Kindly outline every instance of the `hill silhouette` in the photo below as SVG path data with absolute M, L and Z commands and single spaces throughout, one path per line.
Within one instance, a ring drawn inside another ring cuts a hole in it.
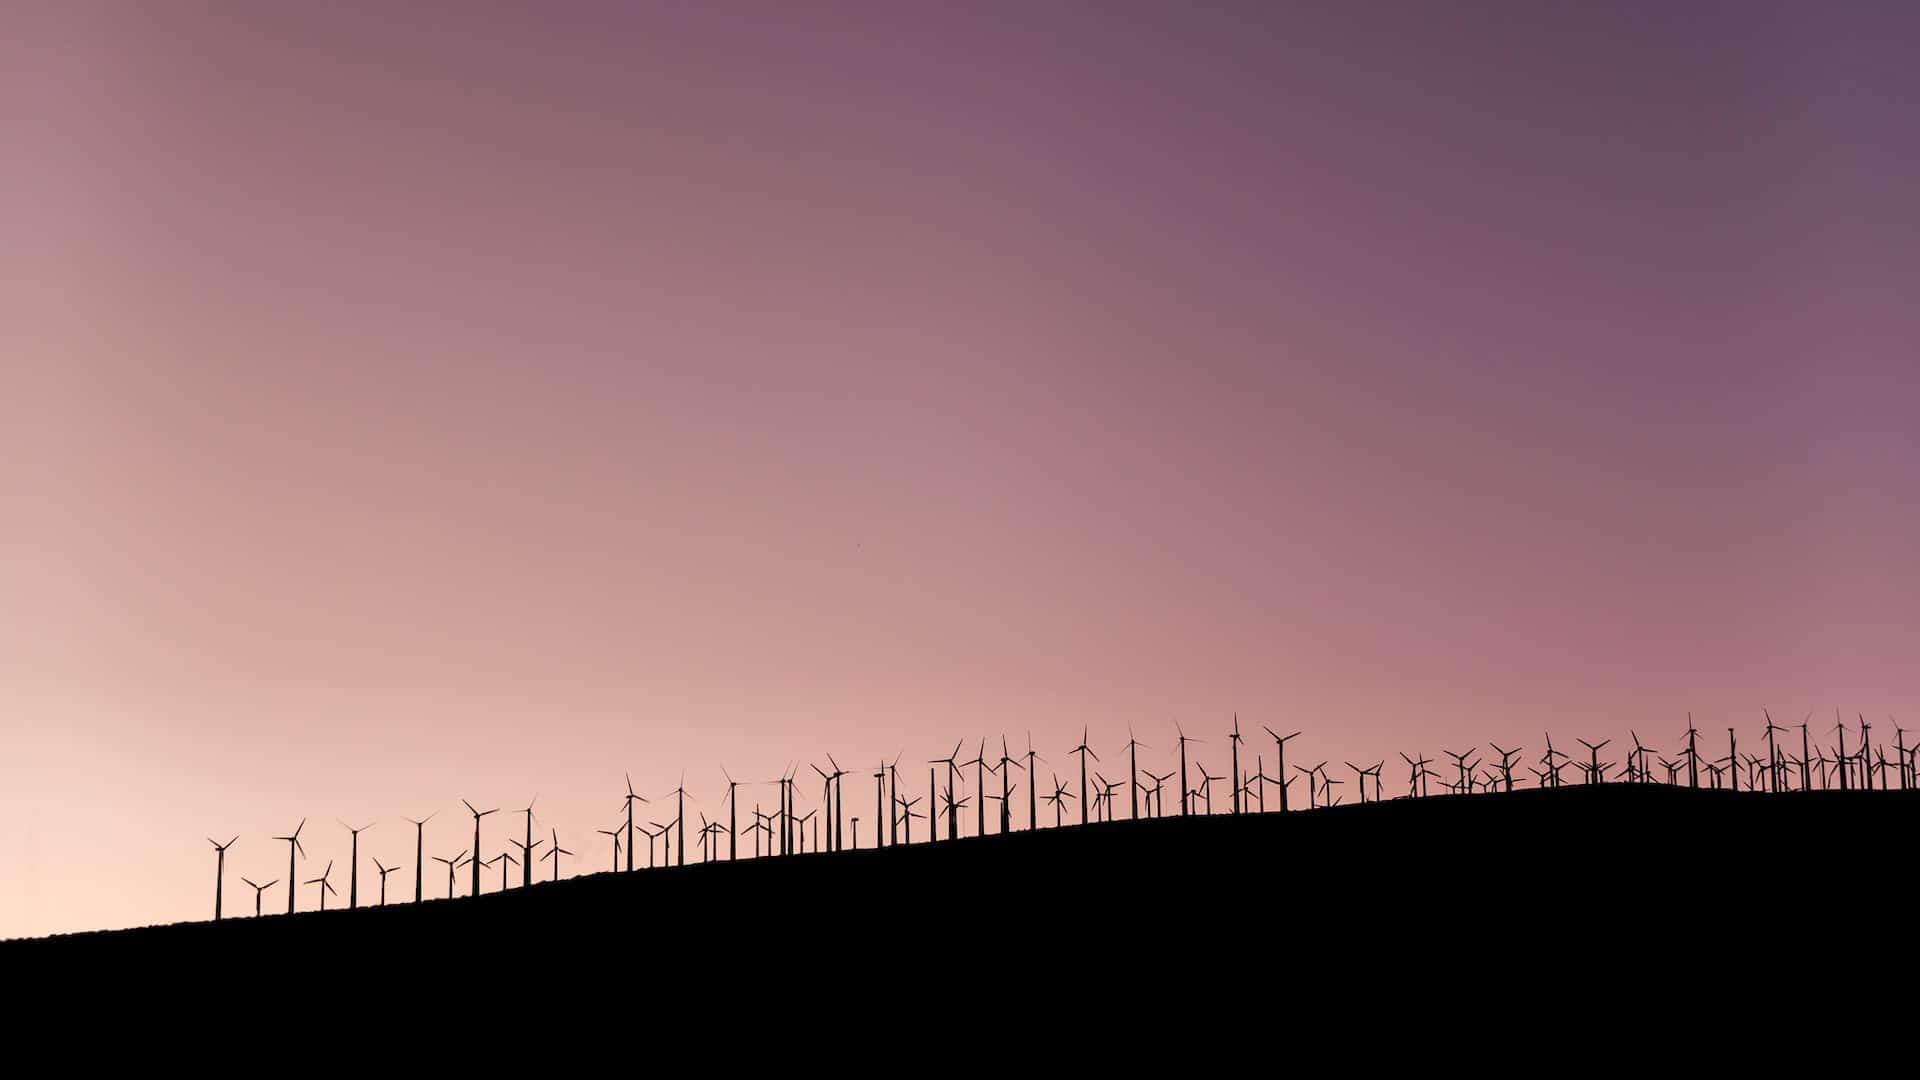
M 583 995 L 621 973 L 647 973 L 696 998 L 754 989 L 845 1002 L 912 1015 L 1007 991 L 1010 978 L 1057 972 L 1065 1009 L 1183 992 L 1211 995 L 1238 983 L 1281 1001 L 1329 987 L 1391 992 L 1403 981 L 1505 990 L 1507 1007 L 1540 1008 L 1516 987 L 1551 987 L 1558 1000 L 1586 999 L 1619 978 L 1680 970 L 1714 981 L 1759 963 L 1776 977 L 1787 963 L 1812 974 L 1865 968 L 1862 913 L 1905 911 L 1904 863 L 1920 816 L 1920 792 L 1730 793 L 1635 783 L 1357 804 L 1313 811 L 1114 822 L 947 842 L 580 876 L 475 898 L 65 935 L 0 945 L 0 964 L 17 972 L 167 972 L 178 987 L 269 966 L 332 983 L 385 958 L 426 958 L 461 982 L 533 979 Z M 1441 998 L 1422 1006 L 1448 1016 L 1469 1003 Z

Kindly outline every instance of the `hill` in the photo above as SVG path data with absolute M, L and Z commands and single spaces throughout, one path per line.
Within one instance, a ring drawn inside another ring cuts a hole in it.
M 1264 1000 L 1291 1000 L 1317 986 L 1391 994 L 1402 981 L 1486 988 L 1513 980 L 1562 993 L 1594 994 L 1606 979 L 1680 971 L 1711 979 L 1758 967 L 1772 980 L 1797 967 L 1809 975 L 1866 968 L 1882 934 L 1862 921 L 1891 917 L 1899 934 L 1920 792 L 1727 793 L 1637 784 L 1441 797 L 1297 812 L 1107 823 L 886 849 L 714 863 L 625 874 L 597 873 L 466 899 L 89 933 L 5 943 L 0 961 L 15 972 L 41 967 L 84 978 L 107 972 L 170 972 L 179 986 L 262 969 L 307 974 L 299 993 L 335 984 L 396 958 L 423 958 L 461 982 L 530 979 L 583 994 L 617 976 L 663 980 L 689 996 L 775 992 L 932 1016 L 1042 977 L 1067 1004 L 1248 984 Z

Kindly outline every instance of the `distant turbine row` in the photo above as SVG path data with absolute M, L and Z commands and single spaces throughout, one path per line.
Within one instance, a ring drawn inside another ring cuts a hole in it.
M 1203 743 L 1175 724 L 1178 768 L 1161 775 L 1140 767 L 1139 751 L 1153 749 L 1127 733 L 1127 779 L 1114 782 L 1095 769 L 1090 799 L 1087 759 L 1101 760 L 1088 741 L 1089 728 L 1068 752 L 1080 759 L 1077 797 L 1052 773 L 1052 791 L 1043 793 L 1031 782 L 1042 759 L 1029 740 L 1023 755 L 1012 755 L 1003 735 L 1001 755 L 989 760 L 983 738 L 974 758 L 961 760 L 964 739 L 946 756 L 930 759 L 927 794 L 909 798 L 901 789 L 898 765 L 904 751 L 870 775 L 876 781 L 873 848 L 912 844 L 914 820 L 928 821 L 927 843 L 939 842 L 939 814 L 945 813 L 947 842 L 962 838 L 961 810 L 974 807 L 975 837 L 988 835 L 986 802 L 998 802 L 998 833 L 1013 833 L 1014 769 L 1027 775 L 1028 831 L 1039 828 L 1039 801 L 1053 808 L 1056 829 L 1065 826 L 1065 802 L 1077 802 L 1080 825 L 1114 820 L 1118 788 L 1128 788 L 1128 819 L 1163 817 L 1163 785 L 1179 776 L 1179 816 L 1213 814 L 1213 784 L 1229 781 L 1229 814 L 1266 813 L 1268 787 L 1275 789 L 1275 812 L 1289 812 L 1291 785 L 1304 777 L 1309 811 L 1339 805 L 1345 781 L 1327 773 L 1328 761 L 1287 771 L 1286 747 L 1300 732 L 1283 735 L 1264 727 L 1275 747 L 1277 777 L 1265 774 L 1262 754 L 1251 772 L 1241 770 L 1241 729 L 1236 714 L 1229 733 L 1230 771 L 1218 777 L 1188 754 L 1189 745 Z M 1888 789 L 1891 764 L 1901 791 L 1920 786 L 1915 752 L 1896 725 L 1892 759 L 1871 740 L 1872 725 L 1860 715 L 1855 750 L 1847 750 L 1847 726 L 1839 722 L 1823 734 L 1838 736 L 1832 747 L 1812 743 L 1808 719 L 1797 725 L 1801 752 L 1794 756 L 1774 736 L 1792 733 L 1763 710 L 1765 755 L 1739 754 L 1737 732 L 1729 726 L 1726 755 L 1706 758 L 1690 713 L 1683 748 L 1670 760 L 1629 732 L 1633 745 L 1621 762 L 1601 761 L 1600 754 L 1613 740 L 1577 740 L 1588 752 L 1583 761 L 1555 748 L 1549 734 L 1538 767 L 1527 766 L 1538 788 L 1557 789 L 1567 768 L 1577 769 L 1586 785 L 1604 783 L 1619 768 L 1622 782 L 1679 784 L 1699 788 L 1703 771 L 1710 787 L 1753 792 Z M 800 815 L 796 762 L 775 779 L 757 782 L 778 787 L 777 808 L 752 807 L 753 858 L 846 850 L 845 769 L 828 753 L 829 768 L 809 764 L 821 780 L 822 806 Z M 560 857 L 576 854 L 560 845 L 556 827 L 545 840 L 533 838 L 535 796 L 524 809 L 524 835 L 490 858 L 482 858 L 482 820 L 500 809 L 481 810 L 462 799 L 474 822 L 472 846 L 450 857 L 432 856 L 447 869 L 447 899 L 454 898 L 459 869 L 471 869 L 469 897 L 482 893 L 481 868 L 500 865 L 500 891 L 509 889 L 509 867 L 519 867 L 522 887 L 533 886 L 533 862 L 552 861 L 552 882 L 560 880 Z M 1406 789 L 1392 799 L 1429 797 L 1430 781 L 1450 795 L 1511 792 L 1526 782 L 1513 774 L 1521 749 L 1488 744 L 1500 760 L 1485 764 L 1478 748 L 1442 753 L 1451 760 L 1453 779 L 1427 769 L 1434 759 L 1400 753 L 1409 770 Z M 663 796 L 674 799 L 674 819 L 636 824 L 634 805 L 651 801 L 636 792 L 628 775 L 620 821 L 595 831 L 611 839 L 611 872 L 634 872 L 635 832 L 648 838 L 648 867 L 685 864 L 685 780 Z M 726 861 L 739 858 L 738 782 L 723 768 L 727 821 L 709 821 L 702 812 L 697 836 L 703 862 L 720 859 L 720 837 L 726 837 Z M 1382 761 L 1369 766 L 1342 762 L 1353 775 L 1358 802 L 1383 801 Z M 294 914 L 304 818 L 291 834 L 270 839 L 288 843 L 287 914 Z M 424 900 L 425 827 L 437 812 L 407 822 L 416 827 L 414 902 Z M 372 826 L 341 823 L 351 834 L 348 909 L 358 908 L 359 837 Z M 224 861 L 237 836 L 224 843 L 208 838 L 216 853 L 215 921 L 223 918 Z M 319 876 L 299 883 L 315 887 L 317 911 L 326 911 L 334 863 Z M 375 857 L 381 907 L 387 903 L 387 877 L 398 870 Z M 241 878 L 255 893 L 255 916 L 262 915 L 264 893 L 282 879 L 259 883 Z M 859 848 L 859 816 L 852 816 L 852 848 Z M 964 794 L 965 769 L 974 769 L 972 796 Z M 988 786 L 988 775 L 999 777 L 997 793 Z

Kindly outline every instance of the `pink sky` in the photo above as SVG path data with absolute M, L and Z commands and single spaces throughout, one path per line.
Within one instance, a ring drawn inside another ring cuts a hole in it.
M 1219 774 L 1228 717 L 1304 730 L 1301 758 L 1364 761 L 1479 741 L 1641 735 L 1671 751 L 1690 708 L 1706 729 L 1843 710 L 1913 720 L 1920 679 L 1920 409 L 1915 20 L 1909 8 L 1637 4 L 1594 9 L 1173 5 L 405 5 L 9 5 L 0 15 L 0 828 L 0 936 L 206 917 L 214 862 L 203 837 L 235 834 L 228 904 L 250 906 L 238 877 L 284 877 L 282 833 L 307 816 L 310 874 L 347 851 L 338 819 L 379 820 L 362 853 L 411 864 L 410 816 L 438 809 L 429 854 L 466 846 L 457 799 L 519 807 L 534 793 L 585 869 L 601 867 L 626 769 L 649 796 L 686 780 L 712 814 L 722 765 L 764 779 L 795 759 L 921 762 L 965 738 L 1032 735 L 1064 779 L 1083 723 L 1104 755 L 1135 725 L 1162 765 L 1178 718 Z M 848 782 L 849 809 L 871 808 L 871 781 Z

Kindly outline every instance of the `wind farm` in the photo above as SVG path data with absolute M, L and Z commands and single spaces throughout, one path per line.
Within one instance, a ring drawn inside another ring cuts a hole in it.
M 1581 783 L 1562 787 L 1554 779 L 1564 756 L 1543 733 L 1532 786 L 1513 772 L 1524 748 L 1494 744 L 1442 750 L 1456 772 L 1434 793 L 1427 752 L 1400 751 L 1409 768 L 1406 787 L 1389 794 L 1381 776 L 1385 763 L 1344 763 L 1350 782 L 1329 775 L 1326 763 L 1293 767 L 1307 783 L 1308 806 L 1289 808 L 1281 778 L 1239 770 L 1238 718 L 1233 720 L 1224 775 L 1212 772 L 1197 740 L 1172 727 L 1174 754 L 1159 762 L 1130 725 L 1111 751 L 1126 754 L 1127 780 L 1090 775 L 1085 817 L 1071 821 L 1067 807 L 1082 800 L 1056 773 L 1032 801 L 1052 811 L 1023 821 L 1011 812 L 1014 768 L 1025 769 L 1004 738 L 999 757 L 958 760 L 959 749 L 932 761 L 949 770 L 938 796 L 947 813 L 947 832 L 915 836 L 921 796 L 893 796 L 890 826 L 838 836 L 842 768 L 826 753 L 817 805 L 802 814 L 790 771 L 765 781 L 785 793 L 778 814 L 754 809 L 743 845 L 736 815 L 700 820 L 692 855 L 675 843 L 671 858 L 655 858 L 652 840 L 677 840 L 681 820 L 636 827 L 649 841 L 649 858 L 639 865 L 627 840 L 632 805 L 647 802 L 627 773 L 617 779 L 620 820 L 589 831 L 606 838 L 608 857 L 598 868 L 574 863 L 553 822 L 545 839 L 505 838 L 493 849 L 475 849 L 478 832 L 435 837 L 468 844 L 453 855 L 431 855 L 427 828 L 440 811 L 416 818 L 412 848 L 372 854 L 379 877 L 378 904 L 358 903 L 357 870 L 365 827 L 342 826 L 350 865 L 347 904 L 332 904 L 334 858 L 318 876 L 299 877 L 304 821 L 287 835 L 257 838 L 287 843 L 289 876 L 274 877 L 270 853 L 245 862 L 254 915 L 235 917 L 227 903 L 229 853 L 243 837 L 214 842 L 214 900 L 207 917 L 223 925 L 325 913 L 332 927 L 373 912 L 407 907 L 468 912 L 448 919 L 517 918 L 535 908 L 570 918 L 553 905 L 608 902 L 615 894 L 650 899 L 655 888 L 690 898 L 721 864 L 740 864 L 731 874 L 768 874 L 767 889 L 803 879 L 813 903 L 837 896 L 850 905 L 868 888 L 911 889 L 929 873 L 1035 874 L 1031 860 L 1065 864 L 1088 858 L 1153 865 L 1215 861 L 1277 871 L 1314 858 L 1336 860 L 1339 874 L 1366 874 L 1325 838 L 1364 829 L 1374 842 L 1400 844 L 1393 831 L 1425 836 L 1441 822 L 1469 822 L 1496 837 L 1531 836 L 1549 819 L 1576 827 L 1581 838 L 1483 850 L 1485 858 L 1532 860 L 1531 880 L 1552 880 L 1560 865 L 1578 865 L 1588 844 L 1631 843 L 1635 830 L 1668 827 L 1664 819 L 1778 821 L 1792 839 L 1839 815 L 1853 832 L 1908 828 L 1920 802 L 1919 750 L 1896 723 L 1891 747 L 1874 740 L 1863 716 L 1856 725 L 1836 724 L 1815 757 L 1830 764 L 1817 770 L 1790 756 L 1755 757 L 1748 784 L 1722 786 L 1666 757 L 1634 730 L 1624 768 L 1602 756 L 1615 741 L 1582 739 Z M 387 876 L 410 869 L 424 882 L 428 861 L 445 869 L 445 892 L 396 904 L 387 894 Z M 266 914 L 265 896 L 283 881 L 306 885 L 306 900 L 289 887 L 287 914 Z M 717 765 L 712 792 L 731 809 L 742 782 Z M 1691 762 L 1699 736 L 1690 719 L 1671 739 L 1678 756 Z M 1165 813 L 1163 786 L 1186 774 L 1179 815 Z M 1098 761 L 1090 724 L 1067 752 Z M 689 771 L 663 798 L 680 809 L 690 797 Z M 876 799 L 885 820 L 888 767 L 877 769 Z M 467 910 L 464 903 L 510 893 L 526 897 Z M 960 809 L 998 803 L 1000 813 L 963 818 Z M 498 889 L 487 891 L 479 869 L 499 865 Z M 528 835 L 535 820 L 532 798 L 519 812 Z M 489 814 L 461 799 L 474 828 Z M 1303 733 L 1272 737 L 1278 755 Z M 1484 749 L 1498 756 L 1498 765 L 1475 771 Z M 1783 731 L 1766 712 L 1760 738 Z M 1697 876 L 1680 878 L 1695 888 L 1724 888 Z M 544 882 L 528 871 L 535 860 L 550 864 Z M 791 847 L 772 844 L 775 833 L 794 836 Z M 1215 786 L 1228 783 L 1231 798 L 1215 800 Z M 1045 761 L 1029 741 L 1027 762 Z M 1650 755 L 1668 764 L 1664 771 L 1647 765 Z M 807 869 L 773 869 L 791 859 Z

